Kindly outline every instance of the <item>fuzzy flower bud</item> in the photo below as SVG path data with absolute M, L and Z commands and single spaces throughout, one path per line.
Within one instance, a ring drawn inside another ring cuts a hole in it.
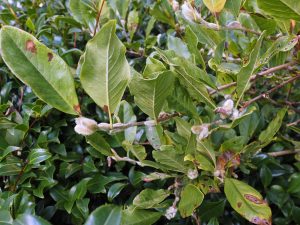
M 193 22 L 194 21 L 196 21 L 200 16 L 200 15 L 197 11 L 197 10 L 192 7 L 191 4 L 186 1 L 185 1 L 183 5 L 181 6 L 182 12 L 182 14 L 184 17 L 186 19 Z
M 93 134 L 98 129 L 97 124 L 97 122 L 91 119 L 89 119 L 84 117 L 80 117 L 75 119 L 76 125 L 74 129 L 76 133 L 86 136 Z
M 170 207 L 166 210 L 165 217 L 169 220 L 173 219 L 176 215 L 177 211 L 177 208 L 173 206 Z
M 225 119 L 232 115 L 234 108 L 234 103 L 232 99 L 227 99 L 223 102 L 222 106 L 217 108 L 216 111 L 216 112 L 220 114 L 221 119 Z
M 198 139 L 199 141 L 208 137 L 209 135 L 209 128 L 210 124 L 203 124 L 199 126 L 193 126 L 191 129 L 192 133 L 196 134 L 197 136 L 198 134 Z
M 172 6 L 172 7 L 175 12 L 179 10 L 180 6 L 177 0 L 171 0 L 170 2 Z
M 197 178 L 198 176 L 198 170 L 196 169 L 189 169 L 187 175 L 190 180 L 193 180 Z

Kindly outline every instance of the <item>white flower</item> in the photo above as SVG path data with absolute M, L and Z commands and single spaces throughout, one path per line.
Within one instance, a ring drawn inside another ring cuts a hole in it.
M 178 1 L 176 0 L 172 0 L 171 3 L 172 7 L 175 12 L 179 10 L 180 7 Z
M 166 210 L 165 217 L 169 220 L 170 220 L 175 217 L 177 212 L 177 208 L 172 206 L 170 207 Z
M 93 134 L 98 128 L 97 126 L 97 122 L 91 119 L 89 119 L 84 117 L 80 117 L 75 119 L 76 125 L 74 129 L 77 133 L 85 136 Z
M 240 114 L 238 110 L 236 109 L 234 109 L 232 114 L 230 118 L 231 120 L 235 120 L 239 118 L 240 116 Z
M 225 119 L 232 115 L 234 107 L 234 103 L 232 99 L 227 99 L 223 102 L 222 106 L 217 108 L 216 111 L 216 112 L 220 114 L 221 119 Z
M 210 124 L 203 124 L 199 126 L 193 126 L 191 129 L 192 133 L 196 134 L 197 136 L 198 134 L 198 139 L 199 141 L 208 137 L 209 135 L 209 128 Z
M 197 178 L 198 176 L 198 170 L 196 169 L 189 169 L 187 175 L 190 180 L 193 180 Z
M 186 1 L 185 1 L 183 5 L 181 6 L 182 12 L 182 14 L 187 20 L 192 21 L 192 22 L 197 20 L 200 16 L 200 15 L 197 11 L 197 10 L 192 7 L 191 4 Z

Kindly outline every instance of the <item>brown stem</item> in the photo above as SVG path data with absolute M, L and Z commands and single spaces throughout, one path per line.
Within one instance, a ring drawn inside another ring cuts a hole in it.
M 105 1 L 106 0 L 102 0 L 101 7 L 100 5 L 100 10 L 98 12 L 96 20 L 96 24 L 94 30 L 93 36 L 95 36 L 97 31 L 97 27 L 98 28 L 101 15 Z
M 12 192 L 15 192 L 17 188 L 18 184 L 22 177 L 28 164 L 28 160 L 26 160 L 20 172 L 19 173 L 15 183 L 11 189 Z
M 111 131 L 112 130 L 117 130 L 115 131 L 122 130 L 132 127 L 139 126 L 143 126 L 148 124 L 146 123 L 152 123 L 154 124 L 164 122 L 178 116 L 180 116 L 180 113 L 176 113 L 172 114 L 167 114 L 158 118 L 155 122 L 155 120 L 149 121 L 132 122 L 126 123 L 125 124 L 121 123 L 113 124 Z
M 248 101 L 244 103 L 241 109 L 242 110 L 246 108 L 253 103 L 263 98 L 268 98 L 270 94 L 281 88 L 287 84 L 291 83 L 296 80 L 300 78 L 300 74 L 298 74 L 298 75 L 278 85 L 271 89 L 266 92 L 263 93 Z
M 300 153 L 300 149 L 295 149 L 297 150 L 287 150 L 276 152 L 267 153 L 268 155 L 274 157 L 278 157 L 288 155 L 296 154 Z
M 279 70 L 285 69 L 298 63 L 295 61 L 294 61 L 274 67 L 271 68 L 261 72 L 255 75 L 251 76 L 250 81 L 252 82 L 256 80 L 261 77 L 268 75 Z M 217 90 L 213 90 L 208 94 L 212 95 L 218 92 L 219 91 L 221 91 L 237 85 L 237 82 L 233 82 L 231 83 L 217 87 Z
M 300 123 L 300 119 L 296 121 L 288 124 L 286 125 L 287 127 L 294 126 Z

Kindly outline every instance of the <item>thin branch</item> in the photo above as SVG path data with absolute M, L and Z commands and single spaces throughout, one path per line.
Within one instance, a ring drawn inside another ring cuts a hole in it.
M 204 19 L 200 17 L 196 18 L 198 19 L 199 23 L 205 26 L 206 28 L 211 29 L 216 31 L 225 30 L 238 30 L 243 31 L 245 32 L 254 34 L 259 36 L 263 33 L 253 30 L 243 27 L 239 24 L 237 25 L 225 26 L 221 26 L 214 23 L 210 23 L 204 20 Z
M 100 5 L 100 10 L 98 12 L 96 20 L 96 24 L 94 29 L 93 36 L 95 36 L 97 31 L 97 29 L 99 25 L 101 15 L 105 1 L 106 0 L 102 0 L 101 7 Z
M 246 108 L 253 103 L 263 98 L 268 98 L 270 94 L 283 87 L 287 84 L 291 83 L 296 80 L 300 78 L 300 74 L 298 74 L 298 75 L 282 83 L 267 91 L 246 102 L 243 105 L 241 109 L 241 110 Z
M 161 115 L 160 115 L 158 119 L 156 120 L 142 121 L 138 122 L 120 123 L 113 124 L 111 128 L 110 129 L 109 124 L 105 123 L 102 123 L 98 124 L 99 129 L 102 130 L 110 131 L 115 132 L 119 132 L 123 130 L 131 127 L 149 125 L 156 125 L 156 124 L 164 122 L 178 116 L 180 116 L 180 113 L 176 113 L 172 114 L 165 113 Z
M 300 153 L 300 149 L 295 149 L 297 150 L 287 150 L 276 152 L 267 153 L 268 155 L 274 157 L 278 157 L 288 155 L 296 154 Z
M 123 157 L 119 156 L 115 150 L 113 149 L 111 149 L 112 152 L 114 156 L 110 157 L 114 160 L 118 162 L 119 161 L 128 162 L 132 164 L 142 166 L 142 163 L 138 161 L 132 159 L 128 157 Z
M 280 70 L 286 69 L 298 63 L 296 61 L 292 61 L 292 62 L 287 63 L 274 67 L 271 68 L 261 72 L 255 75 L 251 76 L 250 81 L 252 82 L 256 80 L 261 77 L 265 76 Z M 215 90 L 210 91 L 209 94 L 212 95 L 218 92 L 219 91 L 221 91 L 237 85 L 237 82 L 233 82 L 231 83 L 217 87 L 217 89 Z
M 287 127 L 294 126 L 298 125 L 300 123 L 300 119 L 296 121 L 288 124 L 286 125 Z

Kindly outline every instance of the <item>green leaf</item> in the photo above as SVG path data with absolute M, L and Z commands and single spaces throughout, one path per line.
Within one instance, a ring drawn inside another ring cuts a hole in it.
M 173 62 L 177 65 L 174 67 L 179 79 L 181 84 L 185 87 L 191 96 L 193 98 L 202 102 L 206 103 L 210 108 L 215 109 L 216 107 L 215 103 L 213 101 L 210 97 L 205 86 L 205 84 L 209 85 L 210 86 L 214 86 L 214 85 L 210 79 L 205 71 L 188 62 L 189 61 L 184 61 L 180 58 L 175 58 Z
M 192 214 L 196 208 L 200 206 L 204 198 L 204 194 L 194 185 L 193 184 L 189 184 L 185 186 L 181 193 L 181 198 L 178 207 L 180 213 L 183 218 L 185 218 L 192 215 Z
M 294 194 L 296 193 L 300 193 L 300 173 L 294 173 L 289 179 L 289 183 L 287 192 L 290 193 Z
M 50 223 L 40 217 L 28 214 L 20 214 L 13 223 L 13 225 L 27 225 L 31 224 L 38 225 L 51 225 Z
M 112 156 L 111 148 L 109 144 L 107 142 L 102 136 L 100 132 L 97 132 L 91 135 L 87 136 L 86 137 L 87 143 L 88 143 L 92 146 L 98 151 L 102 154 L 106 156 Z
M 29 160 L 29 164 L 37 164 L 42 162 L 45 161 L 51 157 L 51 153 L 46 149 L 38 148 L 40 149 L 32 149 L 29 154 L 28 158 Z
M 300 21 L 300 2 L 295 0 L 271 0 L 273 1 L 265 0 L 257 0 L 258 5 L 260 9 L 261 9 L 267 14 L 275 18 L 282 20 L 286 20 L 293 19 L 299 21 Z
M 136 122 L 136 117 L 130 104 L 124 100 L 122 100 L 115 112 L 114 118 L 115 117 L 117 121 L 117 122 L 128 123 L 132 122 Z M 120 140 L 121 143 L 124 139 L 125 140 L 130 143 L 133 143 L 135 139 L 137 129 L 136 125 L 135 127 L 131 127 L 124 130 L 124 132 L 121 132 L 117 134 L 117 136 Z
M 227 9 L 231 11 L 234 15 L 235 17 L 239 17 L 238 16 L 240 12 L 241 5 L 243 1 L 244 0 L 227 0 L 225 5 L 225 9 Z
M 0 213 L 0 224 L 3 225 L 12 225 L 13 221 L 12 217 L 11 216 L 10 211 L 6 210 L 2 210 L 1 208 Z
M 225 5 L 226 1 L 227 0 L 203 0 L 203 2 L 206 6 L 212 13 L 216 13 L 221 12 Z
M 173 92 L 168 98 L 168 107 L 175 110 L 175 111 L 183 113 L 188 115 L 194 118 L 198 118 L 199 116 L 197 110 L 197 109 L 187 91 L 177 82 L 175 84 L 175 88 Z
M 185 30 L 185 34 L 184 39 L 187 45 L 189 52 L 195 56 L 195 60 L 196 64 L 198 64 L 202 66 L 202 68 L 206 68 L 205 62 L 203 58 L 199 49 L 198 48 L 198 39 L 196 35 L 188 25 Z
M 107 195 L 109 201 L 111 202 L 114 198 L 120 194 L 120 192 L 128 185 L 125 183 L 116 183 L 112 185 L 109 189 Z
M 151 225 L 153 224 L 161 217 L 162 213 L 148 210 L 133 209 L 129 208 L 125 210 L 123 210 L 122 219 L 122 225 Z
M 171 5 L 170 5 L 168 0 L 162 0 L 157 2 L 156 2 L 154 6 L 151 10 L 151 12 L 150 12 L 153 17 L 160 21 L 170 25 L 171 26 L 175 28 L 176 23 L 175 20 L 173 11 Z
M 261 49 L 261 45 L 264 37 L 264 32 L 257 41 L 257 42 L 254 48 L 249 57 L 250 58 L 249 61 L 246 66 L 243 67 L 237 75 L 237 93 L 239 97 L 238 102 L 237 100 L 236 107 L 242 99 L 244 94 L 247 89 L 250 82 L 250 79 L 254 72 L 255 72 L 256 66 L 256 62 L 258 61 L 259 55 Z
M 100 2 L 101 4 L 102 0 L 70 0 L 69 3 L 69 8 L 74 19 L 78 22 L 82 24 L 86 27 L 90 29 L 90 31 L 93 31 L 95 27 L 96 23 L 96 21 L 97 13 L 100 7 Z M 102 9 L 101 17 L 102 17 L 106 14 L 105 11 L 109 11 L 106 9 L 107 7 L 105 2 L 104 9 Z
M 2 55 L 3 59 L 12 72 L 21 80 L 26 84 L 31 87 L 36 95 L 45 102 L 63 112 L 76 115 L 80 112 L 77 96 L 75 91 L 75 87 L 72 75 L 68 66 L 65 62 L 50 49 L 41 43 L 33 36 L 17 28 L 9 26 L 5 26 L 1 29 L 0 38 L 0 47 L 2 50 Z
M 177 152 L 175 148 L 172 146 L 162 146 L 160 151 L 153 151 L 152 154 L 155 161 L 161 164 L 168 170 L 176 171 L 179 172 L 184 173 L 188 170 L 187 169 L 184 165 L 184 155 Z
M 188 49 L 186 44 L 180 39 L 176 37 L 170 36 L 168 36 L 168 48 L 169 50 L 173 50 L 178 55 L 184 58 L 188 59 L 192 56 L 191 55 Z
M 133 205 L 139 208 L 144 209 L 148 209 L 153 208 L 163 201 L 164 199 L 168 197 L 170 193 L 166 190 L 162 189 L 157 190 L 149 189 L 145 189 L 137 195 L 134 199 L 133 201 Z
M 174 76 L 171 71 L 167 71 L 160 74 L 155 78 L 151 79 L 144 79 L 141 75 L 134 71 L 133 77 L 129 85 L 131 93 L 135 96 L 134 100 L 138 107 L 145 113 L 152 118 L 156 120 L 165 103 L 167 98 L 172 92 L 173 88 Z
M 100 225 L 98 224 L 105 225 L 121 225 L 122 213 L 121 207 L 113 205 L 102 205 L 92 212 L 85 223 L 85 225 Z
M 285 107 L 278 112 L 276 116 L 269 124 L 266 130 L 262 131 L 259 136 L 259 140 L 262 144 L 266 145 L 272 141 L 272 139 L 279 130 L 281 126 L 282 122 L 283 119 L 287 111 L 287 110 Z
M 227 178 L 225 181 L 225 185 L 224 189 L 227 199 L 234 210 L 238 212 L 238 213 L 249 221 L 255 224 L 271 224 L 271 217 L 272 215 L 271 210 L 268 205 L 263 199 L 259 192 L 250 186 L 240 181 L 231 178 Z
M 126 59 L 125 54 L 126 49 L 115 33 L 116 29 L 116 21 L 110 21 L 104 25 L 94 38 L 90 40 L 87 44 L 81 71 L 80 78 L 83 88 L 88 93 L 95 102 L 98 105 L 108 112 L 110 119 L 111 124 L 112 122 L 111 115 L 115 110 L 120 102 L 128 82 L 129 81 L 130 71 L 129 65 Z

